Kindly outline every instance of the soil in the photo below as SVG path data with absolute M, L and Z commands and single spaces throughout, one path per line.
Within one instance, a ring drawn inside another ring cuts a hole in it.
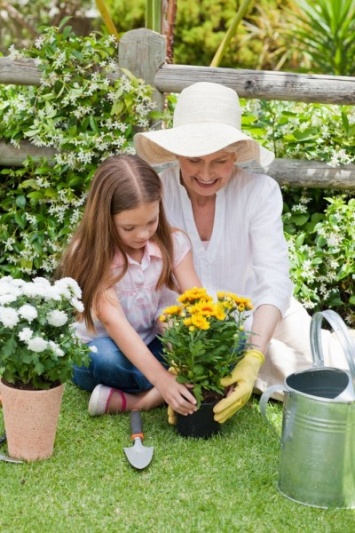
M 6 386 L 22 390 L 27 390 L 32 391 L 37 390 L 42 390 L 34 388 L 32 384 L 26 384 L 22 382 L 18 382 L 12 383 L 5 381 L 7 380 L 2 380 L 2 381 Z M 60 385 L 61 384 L 59 381 L 55 383 L 48 383 L 48 385 L 47 389 L 51 389 L 56 387 Z
M 211 402 L 216 403 L 225 397 L 223 396 L 225 395 L 217 393 L 214 391 L 208 390 L 204 390 L 203 388 L 202 392 L 203 396 L 203 400 L 204 402 L 213 403 Z

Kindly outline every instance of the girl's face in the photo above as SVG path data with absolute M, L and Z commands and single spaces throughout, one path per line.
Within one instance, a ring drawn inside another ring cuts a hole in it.
M 137 250 L 143 250 L 149 239 L 151 239 L 157 230 L 159 218 L 159 200 L 151 203 L 141 205 L 135 208 L 123 211 L 119 214 L 113 215 L 113 220 L 117 231 L 121 241 L 126 250 L 127 254 L 133 257 L 137 255 Z
M 189 193 L 199 196 L 209 196 L 214 195 L 230 181 L 236 159 L 235 153 L 224 151 L 222 150 L 213 154 L 201 157 L 190 158 L 178 156 L 183 183 Z

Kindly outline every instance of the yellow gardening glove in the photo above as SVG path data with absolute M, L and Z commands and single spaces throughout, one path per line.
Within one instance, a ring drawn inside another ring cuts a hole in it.
M 168 416 L 168 423 L 172 425 L 176 425 L 177 421 L 177 418 L 176 413 L 171 406 L 168 406 L 167 412 Z
M 234 368 L 230 376 L 222 379 L 220 384 L 224 387 L 229 387 L 235 385 L 233 392 L 224 399 L 217 403 L 213 410 L 215 414 L 214 418 L 218 423 L 223 423 L 233 415 L 246 404 L 250 397 L 260 368 L 265 361 L 265 357 L 259 350 L 251 349 L 246 352 L 243 358 Z
M 176 413 L 170 405 L 169 404 L 167 409 L 168 419 L 168 423 L 172 425 L 176 425 L 177 421 L 177 418 Z M 175 375 L 177 375 L 177 372 L 175 368 L 173 367 L 171 367 L 167 370 L 171 373 Z

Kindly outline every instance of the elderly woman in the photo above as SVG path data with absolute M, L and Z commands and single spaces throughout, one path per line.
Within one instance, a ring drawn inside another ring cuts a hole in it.
M 255 160 L 263 166 L 272 162 L 274 155 L 241 131 L 241 109 L 236 91 L 218 84 L 201 82 L 191 85 L 182 91 L 175 107 L 173 128 L 136 134 L 135 145 L 138 155 L 154 166 L 173 163 L 160 174 L 164 187 L 164 203 L 170 223 L 186 231 L 192 242 L 196 270 L 204 286 L 211 292 L 226 290 L 250 297 L 254 304 L 254 310 L 245 328 L 251 329 L 250 342 L 253 348 L 223 384 L 230 387 L 230 394 L 215 407 L 215 419 L 223 423 L 246 403 L 254 388 L 262 391 L 271 384 L 278 383 L 291 373 L 310 367 L 312 363 L 309 335 L 310 317 L 302 306 L 292 296 L 293 287 L 289 275 L 288 252 L 284 236 L 281 217 L 283 204 L 280 189 L 276 181 L 267 175 L 250 173 L 245 167 L 246 163 Z M 335 359 L 326 361 L 334 366 L 346 366 L 342 351 L 336 350 Z M 326 347 L 330 345 L 331 334 L 324 332 Z M 265 363 L 260 370 L 265 355 Z

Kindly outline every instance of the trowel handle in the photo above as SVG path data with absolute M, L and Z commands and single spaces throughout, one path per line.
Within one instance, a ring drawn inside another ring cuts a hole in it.
M 131 437 L 132 439 L 139 438 L 143 440 L 144 438 L 142 421 L 141 414 L 139 411 L 131 411 L 130 416 Z
M 275 385 L 271 386 L 263 392 L 259 401 L 259 406 L 261 414 L 277 438 L 281 441 L 281 437 L 272 422 L 268 418 L 266 410 L 267 404 L 271 396 L 276 392 L 285 392 L 284 385 L 280 384 Z

